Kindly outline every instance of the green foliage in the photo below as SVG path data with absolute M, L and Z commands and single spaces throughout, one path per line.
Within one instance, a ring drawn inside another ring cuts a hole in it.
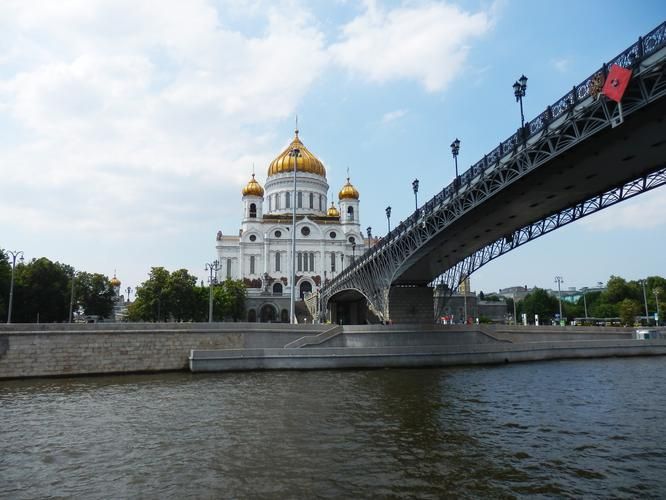
M 75 278 L 75 308 L 81 307 L 84 311 L 86 315 L 95 315 L 102 318 L 109 317 L 113 309 L 115 293 L 107 276 L 97 273 L 77 272 Z
M 529 321 L 533 321 L 535 313 L 539 316 L 540 322 L 544 322 L 547 320 L 552 319 L 559 310 L 558 299 L 549 294 L 546 290 L 536 288 L 520 302 L 521 308 L 520 313 L 526 313 Z
M 184 269 L 177 270 L 172 273 L 162 267 L 153 267 L 150 272 L 149 279 L 137 287 L 135 300 L 129 307 L 128 316 L 131 321 L 207 321 L 210 289 L 196 286 L 197 278 Z M 213 320 L 218 321 L 230 319 L 235 321 L 245 318 L 245 305 L 246 289 L 242 281 L 228 279 L 222 283 L 213 287 Z
M 640 314 L 641 306 L 639 302 L 635 300 L 629 298 L 625 298 L 617 304 L 617 308 L 619 313 L 620 320 L 624 326 L 630 326 L 634 324 L 636 316 Z

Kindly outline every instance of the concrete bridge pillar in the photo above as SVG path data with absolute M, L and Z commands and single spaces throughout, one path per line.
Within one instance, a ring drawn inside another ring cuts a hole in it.
M 394 323 L 427 323 L 432 324 L 434 321 L 434 311 L 433 288 L 426 286 L 392 286 L 389 293 L 389 302 L 390 320 Z

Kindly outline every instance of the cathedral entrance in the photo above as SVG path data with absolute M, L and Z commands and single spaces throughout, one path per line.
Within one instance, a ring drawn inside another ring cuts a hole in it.
M 262 323 L 267 323 L 276 322 L 277 315 L 277 311 L 272 305 L 268 304 L 264 304 L 261 308 L 260 313 L 260 319 Z
M 312 291 L 312 286 L 310 282 L 308 281 L 303 281 L 300 286 L 300 298 L 304 300 L 304 295 L 307 293 L 311 293 Z

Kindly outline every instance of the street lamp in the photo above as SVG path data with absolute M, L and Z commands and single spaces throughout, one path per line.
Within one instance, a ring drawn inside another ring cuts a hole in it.
M 217 283 L 217 272 L 221 269 L 220 264 L 218 260 L 214 260 L 213 262 L 205 264 L 205 270 L 210 272 L 209 281 L 209 318 L 208 322 L 211 323 L 213 316 L 213 285 Z
M 352 264 L 355 260 L 355 251 L 356 245 L 355 241 L 351 243 L 352 249 Z
M 450 146 L 454 160 L 455 168 L 455 177 L 454 184 L 457 189 L 458 183 L 458 164 L 457 159 L 460 149 L 460 141 L 457 137 L 452 143 Z
M 75 270 L 72 270 L 70 297 L 69 317 L 68 322 L 71 323 L 73 318 L 73 312 L 74 294 L 75 274 Z
M 586 300 L 586 293 L 588 289 L 587 287 L 583 287 L 582 289 L 584 302 L 584 307 L 585 319 L 587 319 L 588 315 L 587 305 Z
M 415 200 L 415 210 L 418 210 L 418 197 L 419 181 L 418 179 L 414 179 L 413 183 L 412 181 L 412 186 L 414 194 Z
M 12 258 L 12 264 L 10 286 L 10 291 L 8 309 L 7 324 L 11 323 L 11 320 L 13 301 L 14 273 L 15 273 L 16 259 L 20 256 L 19 262 L 24 263 L 23 252 L 19 250 L 15 251 L 8 250 L 7 252 Z
M 520 103 L 521 121 L 521 132 L 524 128 L 524 121 L 523 102 L 523 98 L 526 94 L 526 85 L 528 78 L 523 74 L 518 81 L 513 84 L 513 88 L 516 101 Z
M 288 155 L 293 159 L 293 192 L 292 215 L 292 241 L 291 250 L 292 254 L 291 265 L 291 272 L 290 317 L 290 324 L 296 324 L 295 311 L 295 283 L 296 261 L 296 217 L 297 195 L 297 178 L 296 174 L 297 170 L 297 160 L 299 156 L 301 156 L 299 147 L 293 147 Z M 296 136 L 298 136 L 298 129 L 295 130 Z
M 563 319 L 562 310 L 561 287 L 561 284 L 564 282 L 562 277 L 560 276 L 555 276 L 555 281 L 558 285 L 558 293 L 559 311 L 560 321 L 561 323 Z
M 368 226 L 366 230 L 367 231 L 368 243 L 370 246 L 370 242 L 372 238 L 372 227 Z
M 390 222 L 391 212 L 391 208 L 389 205 L 385 210 L 387 219 L 388 231 L 389 234 L 391 230 Z
M 655 287 L 653 291 L 653 292 L 655 296 L 656 308 L 656 312 L 657 314 L 655 322 L 655 326 L 659 326 L 660 315 L 659 304 L 659 295 L 660 291 L 658 287 Z
M 646 321 L 646 325 L 649 325 L 649 316 L 647 300 L 646 287 L 646 280 L 641 280 L 641 282 L 643 289 L 644 302 L 645 310 Z
M 129 285 L 126 290 L 127 294 L 127 301 L 129 304 L 130 300 L 130 294 L 132 290 L 132 289 Z

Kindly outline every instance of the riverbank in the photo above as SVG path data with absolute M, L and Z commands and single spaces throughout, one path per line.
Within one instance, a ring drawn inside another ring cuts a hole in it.
M 378 325 L 356 326 L 229 323 L 100 323 L 96 324 L 22 324 L 0 325 L 0 379 L 60 376 L 138 373 L 182 370 L 211 371 L 277 369 L 315 369 L 437 366 L 515 362 L 583 357 L 666 355 L 666 340 L 633 340 L 633 329 L 619 328 L 549 327 L 521 327 L 473 325 Z

